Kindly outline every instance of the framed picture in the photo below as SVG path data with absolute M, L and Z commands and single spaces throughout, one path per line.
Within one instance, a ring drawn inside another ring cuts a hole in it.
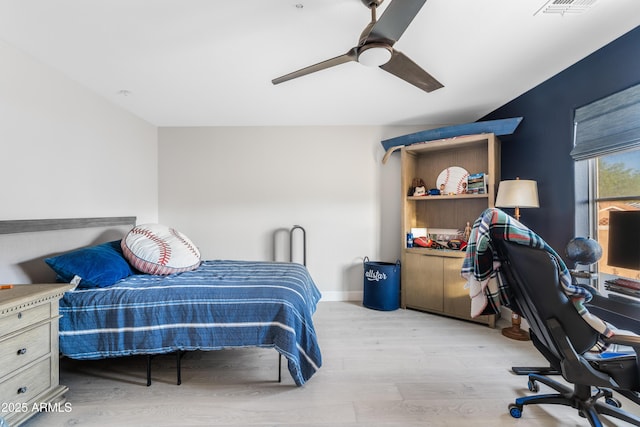
M 467 194 L 482 194 L 486 193 L 487 185 L 487 175 L 484 173 L 475 173 L 477 174 L 472 174 L 468 176 L 467 181 Z

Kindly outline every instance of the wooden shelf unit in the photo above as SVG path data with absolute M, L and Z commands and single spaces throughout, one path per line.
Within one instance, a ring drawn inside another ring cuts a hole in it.
M 464 252 L 418 248 L 406 248 L 406 233 L 413 228 L 439 228 L 463 230 L 468 221 L 471 225 L 486 208 L 494 206 L 497 187 L 500 180 L 500 140 L 493 134 L 479 134 L 452 138 L 404 146 L 401 151 L 402 185 L 401 219 L 403 240 L 401 286 L 401 304 L 403 308 L 411 308 L 487 324 L 493 327 L 495 323 L 495 316 L 470 317 L 470 299 L 460 274 Z M 452 166 L 460 166 L 471 174 L 487 173 L 487 192 L 483 194 L 468 194 L 425 196 L 407 196 L 414 178 L 422 178 L 427 188 L 436 188 L 436 180 L 441 171 Z

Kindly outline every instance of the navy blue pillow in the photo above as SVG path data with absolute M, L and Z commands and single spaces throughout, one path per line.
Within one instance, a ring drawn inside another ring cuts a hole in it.
M 130 265 L 124 257 L 120 246 L 121 240 L 115 241 L 81 249 L 45 259 L 44 260 L 57 274 L 62 281 L 69 283 L 76 275 L 82 279 L 77 287 L 81 288 L 89 288 L 110 286 L 122 279 L 134 274 Z

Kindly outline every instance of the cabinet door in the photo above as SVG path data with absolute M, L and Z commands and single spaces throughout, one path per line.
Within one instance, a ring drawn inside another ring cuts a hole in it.
M 405 305 L 408 307 L 439 312 L 443 312 L 443 274 L 442 259 L 438 257 L 424 255 L 412 253 L 405 254 L 405 260 L 403 272 L 403 284 L 405 291 Z
M 495 327 L 495 316 L 482 315 L 472 319 L 470 313 L 471 309 L 471 303 L 469 295 L 469 290 L 464 287 L 466 282 L 461 276 L 460 273 L 463 259 L 448 258 L 444 260 L 444 312 L 453 316 L 460 318 L 467 319 L 482 323 L 485 323 L 492 327 Z
M 444 311 L 456 317 L 466 318 L 470 318 L 471 304 L 469 294 L 469 290 L 464 287 L 466 282 L 461 276 L 460 272 L 463 260 L 460 258 L 446 258 L 443 260 L 444 266 Z

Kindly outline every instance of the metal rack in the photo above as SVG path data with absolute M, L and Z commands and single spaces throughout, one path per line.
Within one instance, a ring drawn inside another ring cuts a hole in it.
M 306 230 L 302 226 L 298 225 L 294 225 L 289 231 L 289 261 L 293 263 L 294 255 L 294 236 L 297 230 L 302 233 L 302 247 L 303 261 L 303 265 L 306 266 Z M 282 354 L 278 352 L 278 382 L 280 383 L 282 379 Z

